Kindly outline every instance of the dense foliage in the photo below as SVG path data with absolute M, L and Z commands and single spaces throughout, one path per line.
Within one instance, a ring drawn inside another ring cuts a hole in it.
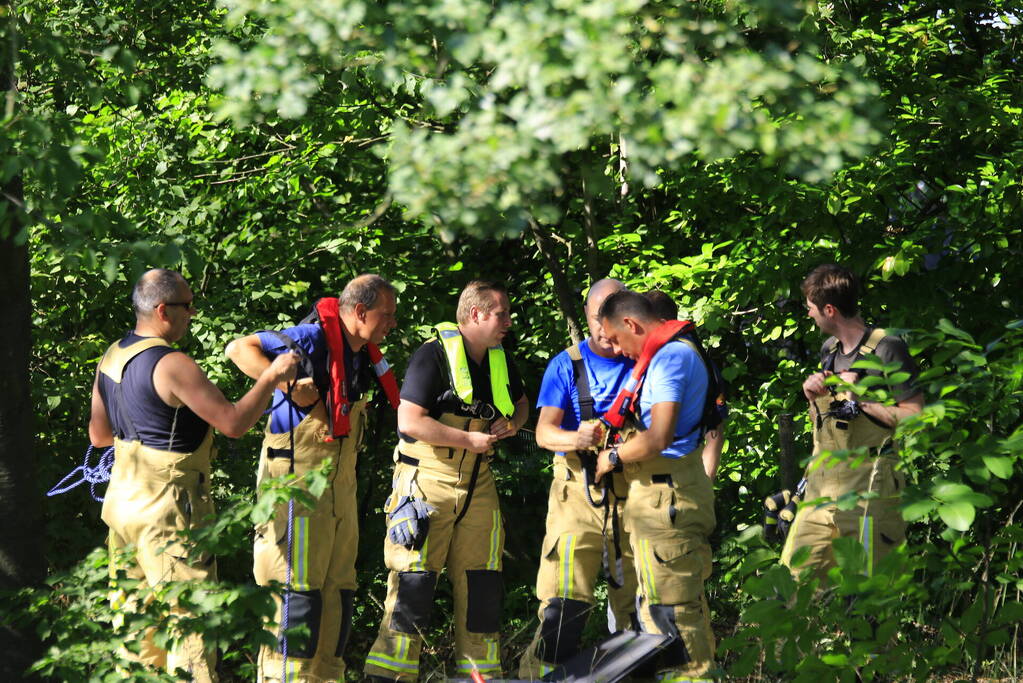
M 1 183 L 28 229 L 34 326 L 31 368 L 39 480 L 21 484 L 41 493 L 81 460 L 93 370 L 103 348 L 131 325 L 128 290 L 139 272 L 154 265 L 180 268 L 192 284 L 201 310 L 184 345 L 231 398 L 247 385 L 222 354 L 232 337 L 297 321 L 316 295 L 334 293 L 357 272 L 379 272 L 399 286 L 399 323 L 385 350 L 399 370 L 433 323 L 453 317 L 454 297 L 466 280 L 481 275 L 509 282 L 515 315 L 515 353 L 533 397 L 546 361 L 580 331 L 580 294 L 592 280 L 610 273 L 640 288 L 662 287 L 697 321 L 732 386 L 732 416 L 717 489 L 716 563 L 709 590 L 723 674 L 760 680 L 1018 677 L 1021 607 L 1019 495 L 1021 483 L 1023 370 L 1021 206 L 1023 79 L 1017 51 L 1023 28 L 1006 2 L 736 2 L 344 2 L 161 0 L 145 3 L 20 0 L 1 6 L 3 52 L 15 74 L 3 114 Z M 815 363 L 821 338 L 805 315 L 797 284 L 812 265 L 837 259 L 864 276 L 868 319 L 904 331 L 921 363 L 928 407 L 901 429 L 910 541 L 869 579 L 854 547 L 838 546 L 842 561 L 825 600 L 791 579 L 758 533 L 761 499 L 779 486 L 779 419 L 793 419 L 799 456 L 810 452 L 801 382 Z M 197 627 L 220 643 L 226 680 L 249 677 L 270 595 L 251 585 L 249 527 L 285 489 L 255 497 L 253 475 L 258 434 L 234 442 L 219 436 L 215 483 L 221 517 L 208 542 L 220 557 L 222 584 L 185 591 L 200 619 L 180 623 L 159 594 L 128 624 L 105 608 L 104 525 L 81 489 L 46 502 L 47 584 L 25 590 L 3 617 L 38 632 L 48 649 L 36 669 L 59 680 L 124 680 L 111 665 L 128 633 L 155 622 L 168 634 Z M 497 469 L 508 527 L 505 663 L 511 669 L 535 628 L 532 589 L 545 509 L 548 459 L 525 438 L 505 449 Z M 378 409 L 360 465 L 360 586 L 349 663 L 357 671 L 380 618 L 384 588 L 381 506 L 388 484 L 394 417 Z M 424 670 L 443 670 L 451 637 L 439 622 L 425 649 Z

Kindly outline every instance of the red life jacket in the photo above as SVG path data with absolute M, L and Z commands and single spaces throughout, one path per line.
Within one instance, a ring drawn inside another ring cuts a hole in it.
M 663 323 L 650 334 L 645 341 L 640 357 L 635 364 L 632 373 L 620 390 L 610 409 L 604 414 L 603 419 L 612 428 L 621 429 L 625 424 L 630 414 L 638 408 L 635 404 L 647 370 L 652 359 L 662 346 L 680 336 L 694 332 L 696 328 L 691 321 L 670 320 Z
M 329 382 L 326 407 L 330 428 L 327 442 L 348 435 L 351 428 L 349 415 L 350 405 L 347 395 L 347 387 L 345 374 L 344 351 L 345 347 L 339 311 L 339 300 L 335 297 L 323 297 L 316 302 L 314 310 L 325 336 L 328 352 L 328 368 Z M 367 343 L 366 348 L 378 380 L 393 408 L 397 410 L 399 403 L 399 389 L 393 372 L 379 348 L 371 343 Z

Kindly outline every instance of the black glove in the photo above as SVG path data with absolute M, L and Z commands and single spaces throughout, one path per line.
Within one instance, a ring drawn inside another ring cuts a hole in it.
M 423 501 L 405 496 L 398 500 L 397 506 L 388 516 L 388 525 L 387 534 L 392 542 L 410 549 L 419 549 L 427 536 L 429 524 L 429 514 L 436 508 Z

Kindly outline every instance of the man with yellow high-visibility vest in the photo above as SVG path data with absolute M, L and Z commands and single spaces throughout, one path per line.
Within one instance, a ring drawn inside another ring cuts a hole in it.
M 899 507 L 905 477 L 895 468 L 898 459 L 893 440 L 897 422 L 921 411 L 925 399 L 916 384 L 918 371 L 904 341 L 880 328 L 868 326 L 858 312 L 858 279 L 847 269 L 834 263 L 816 267 L 802 283 L 808 314 L 820 330 L 829 336 L 821 348 L 821 369 L 807 377 L 802 387 L 809 404 L 814 440 L 813 457 L 807 469 L 802 500 L 837 499 L 852 493 L 864 495 L 851 510 L 843 510 L 833 503 L 805 505 L 798 510 L 788 532 L 781 559 L 796 575 L 808 569 L 822 578 L 836 562 L 831 543 L 837 537 L 855 537 L 864 547 L 868 575 L 876 564 L 905 539 L 905 525 Z M 891 376 L 898 381 L 888 390 L 894 402 L 890 405 L 864 399 L 825 382 L 834 374 L 850 384 L 868 375 L 879 376 L 881 372 L 853 367 L 857 360 L 871 355 L 898 368 Z M 806 561 L 797 565 L 793 559 L 802 547 L 810 549 Z M 868 457 L 843 457 L 845 451 L 866 448 Z
M 437 324 L 435 337 L 421 346 L 410 359 L 402 389 L 398 417 L 399 438 L 391 494 L 385 506 L 388 527 L 384 551 L 386 565 L 390 571 L 384 615 L 377 638 L 366 659 L 365 673 L 372 682 L 417 680 L 422 634 L 430 622 L 438 574 L 446 568 L 453 587 L 456 669 L 465 678 L 474 669 L 489 678 L 501 676 L 499 633 L 503 587 L 502 577 L 503 525 L 495 484 L 489 463 L 496 441 L 513 436 L 528 418 L 528 402 L 515 364 L 500 344 L 511 324 L 510 304 L 503 285 L 475 280 L 466 286 L 458 299 L 457 322 Z

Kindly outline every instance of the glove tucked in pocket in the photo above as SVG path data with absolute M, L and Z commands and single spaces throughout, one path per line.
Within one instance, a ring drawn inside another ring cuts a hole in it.
M 429 514 L 436 509 L 426 502 L 408 496 L 404 496 L 398 500 L 394 510 L 388 514 L 388 523 L 387 535 L 392 542 L 410 549 L 420 549 L 428 534 L 429 522 Z

